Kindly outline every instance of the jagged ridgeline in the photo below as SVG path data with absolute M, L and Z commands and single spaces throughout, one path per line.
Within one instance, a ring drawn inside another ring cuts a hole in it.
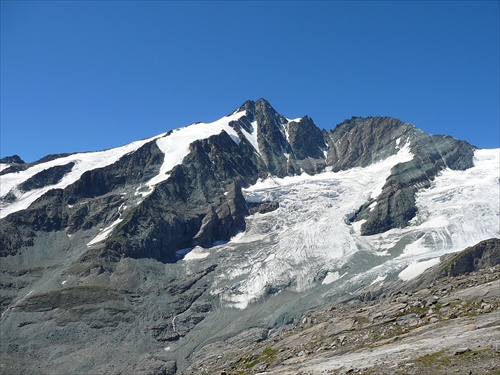
M 15 156 L 1 161 L 10 165 L 1 172 L 6 178 L 15 173 L 27 175 L 9 191 L 2 191 L 2 206 L 6 212 L 33 190 L 43 192 L 27 207 L 3 217 L 0 236 L 1 256 L 14 255 L 34 247 L 38 238 L 64 231 L 68 236 L 79 232 L 97 236 L 100 229 L 113 227 L 83 255 L 83 260 L 98 257 L 117 260 L 124 257 L 174 260 L 177 251 L 198 245 L 206 247 L 218 241 L 226 241 L 244 229 L 248 207 L 240 189 L 269 176 L 281 177 L 305 174 L 313 175 L 329 169 L 338 171 L 367 166 L 397 153 L 400 147 L 407 144 L 416 158 L 394 166 L 380 194 L 363 204 L 350 220 L 366 220 L 362 226 L 362 234 L 374 234 L 405 226 L 416 215 L 415 194 L 418 189 L 428 187 L 437 174 L 447 167 L 458 171 L 472 167 L 474 147 L 465 142 L 445 136 L 428 135 L 409 124 L 388 117 L 351 118 L 330 131 L 321 131 L 308 116 L 292 121 L 277 113 L 266 100 L 261 99 L 256 102 L 248 101 L 226 119 L 228 129 L 213 128 L 213 134 L 177 147 L 189 147 L 189 151 L 168 171 L 161 170 L 165 156 L 157 144 L 184 131 L 189 132 L 189 127 L 145 141 L 135 149 L 122 155 L 114 162 L 98 168 L 76 171 L 73 183 L 64 183 L 65 177 L 74 170 L 79 157 L 86 158 L 87 154 L 55 155 L 28 165 Z M 148 183 L 162 172 L 161 181 L 153 185 Z M 71 247 L 71 239 L 61 238 L 60 243 Z M 29 173 L 38 166 L 40 172 Z M 368 209 L 375 202 L 375 209 Z
M 184 372 L 194 360 L 220 345 L 242 345 L 267 338 L 268 332 L 298 321 L 303 313 L 352 292 L 353 297 L 364 287 L 389 282 L 402 283 L 440 261 L 440 256 L 498 236 L 498 150 L 482 150 L 452 137 L 426 134 L 414 126 L 389 117 L 350 118 L 329 131 L 322 130 L 307 116 L 292 120 L 278 113 L 266 100 L 248 101 L 228 115 L 212 123 L 195 123 L 157 136 L 99 152 L 50 155 L 31 164 L 16 156 L 0 159 L 0 307 L 2 311 L 0 364 L 11 373 L 110 373 L 171 374 Z

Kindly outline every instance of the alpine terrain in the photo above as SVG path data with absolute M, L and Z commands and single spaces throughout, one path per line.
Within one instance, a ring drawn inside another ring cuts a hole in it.
M 276 111 L 265 99 L 245 102 L 239 109 L 212 123 L 197 123 L 120 147 L 97 152 L 50 155 L 30 164 L 15 156 L 0 159 L 0 307 L 1 311 L 0 372 L 7 374 L 242 374 L 250 373 L 303 374 L 356 372 L 381 373 L 437 373 L 441 371 L 494 371 L 499 358 L 500 254 L 500 149 L 480 149 L 452 137 L 426 134 L 414 126 L 389 117 L 350 118 L 330 131 L 320 130 L 309 116 L 290 120 Z

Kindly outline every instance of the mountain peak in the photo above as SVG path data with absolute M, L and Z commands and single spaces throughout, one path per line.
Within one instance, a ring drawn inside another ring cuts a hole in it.
M 270 110 L 276 113 L 276 111 L 267 100 L 263 98 L 259 98 L 257 101 L 249 100 L 245 101 L 235 112 L 239 112 L 245 110 L 252 114 L 254 114 L 256 110 L 259 111 L 268 111 Z
M 20 156 L 16 154 L 17 155 L 8 156 L 0 159 L 0 163 L 9 164 L 22 164 L 26 163 L 20 158 Z
M 247 100 L 234 112 L 233 113 L 237 112 L 246 111 L 253 113 L 255 109 L 255 102 L 251 100 Z
M 257 342 L 268 335 L 268 329 L 296 320 L 308 308 L 342 296 L 353 302 L 352 294 L 366 285 L 362 298 L 370 297 L 373 286 L 410 278 L 432 263 L 439 255 L 498 235 L 498 150 L 478 150 L 450 138 L 427 135 L 388 117 L 359 118 L 329 131 L 321 131 L 307 116 L 292 121 L 277 113 L 265 99 L 247 100 L 237 111 L 211 123 L 198 123 L 113 149 L 96 152 L 49 156 L 36 163 L 0 165 L 0 310 L 2 314 L 0 360 L 8 372 L 52 372 L 56 352 L 58 369 L 65 373 L 200 373 L 186 370 L 191 361 L 211 362 L 204 353 L 220 354 L 218 339 L 250 349 L 246 341 Z M 124 349 L 117 352 L 108 342 L 124 343 Z

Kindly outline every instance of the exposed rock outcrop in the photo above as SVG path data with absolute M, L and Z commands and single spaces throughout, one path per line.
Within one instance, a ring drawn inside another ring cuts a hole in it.
M 366 119 L 354 118 L 340 125 L 329 134 L 328 164 L 333 166 L 334 171 L 360 166 L 362 167 L 393 155 L 403 147 L 408 147 L 415 156 L 411 161 L 397 164 L 392 170 L 379 196 L 361 206 L 351 219 L 353 221 L 366 220 L 361 227 L 362 235 L 371 235 L 381 233 L 391 229 L 405 227 L 416 214 L 415 195 L 418 189 L 427 188 L 439 173 L 446 168 L 457 170 L 463 170 L 473 166 L 473 154 L 475 148 L 466 142 L 456 140 L 450 137 L 442 136 L 433 136 L 426 134 L 409 124 L 405 124 L 398 120 L 390 118 L 373 117 Z
M 454 277 L 463 274 L 483 270 L 500 264 L 500 239 L 496 238 L 492 238 L 481 242 L 478 244 L 470 247 L 459 253 L 446 255 L 441 258 L 441 264 L 436 273 L 436 277 Z
M 25 162 L 21 159 L 19 155 L 14 155 L 12 156 L 8 156 L 0 159 L 0 163 L 11 164 L 24 164 Z

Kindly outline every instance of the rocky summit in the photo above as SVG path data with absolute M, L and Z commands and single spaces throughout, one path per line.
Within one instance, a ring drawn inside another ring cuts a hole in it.
M 123 146 L 98 152 L 49 155 L 29 164 L 16 155 L 0 159 L 0 306 L 1 312 L 0 369 L 7 374 L 244 374 L 248 373 L 305 374 L 350 372 L 419 374 L 473 371 L 492 373 L 498 360 L 498 277 L 500 224 L 499 177 L 500 149 L 484 150 L 448 136 L 426 134 L 414 126 L 389 117 L 350 118 L 329 131 L 319 129 L 309 116 L 291 120 L 278 113 L 265 99 L 248 102 L 214 123 L 196 123 Z

